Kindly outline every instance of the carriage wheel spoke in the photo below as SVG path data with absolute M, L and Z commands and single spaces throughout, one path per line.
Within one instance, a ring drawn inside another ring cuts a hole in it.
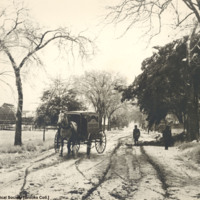
M 106 136 L 104 132 L 101 132 L 99 133 L 100 137 L 99 138 L 95 140 L 95 145 L 96 149 L 99 154 L 103 153 L 106 147 Z

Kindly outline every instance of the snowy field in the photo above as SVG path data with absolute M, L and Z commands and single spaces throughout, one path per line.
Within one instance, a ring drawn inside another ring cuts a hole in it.
M 22 141 L 23 143 L 32 142 L 36 142 L 43 141 L 43 131 L 22 131 Z M 0 144 L 1 148 L 3 146 L 13 145 L 14 143 L 15 131 L 9 131 L 1 130 L 0 133 Z M 45 132 L 45 138 L 46 140 L 50 140 L 54 138 L 55 136 L 56 131 L 54 130 L 49 130 Z

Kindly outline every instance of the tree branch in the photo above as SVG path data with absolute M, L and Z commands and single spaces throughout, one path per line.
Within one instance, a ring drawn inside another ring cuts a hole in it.
M 200 23 L 200 16 L 198 11 L 195 6 L 198 6 L 196 5 L 190 0 L 183 0 L 183 1 L 187 6 L 189 9 L 193 11 L 199 23 Z
M 38 44 L 33 40 L 29 38 L 27 34 L 27 36 L 29 40 L 34 45 L 35 45 L 34 49 L 27 54 L 23 59 L 19 65 L 19 68 L 22 68 L 25 62 L 38 51 L 42 49 L 48 45 L 50 43 L 55 40 L 56 40 L 60 39 L 65 41 L 69 41 L 73 43 L 74 42 L 79 45 L 79 53 L 86 53 L 86 51 L 85 46 L 81 43 L 85 43 L 83 42 L 86 41 L 90 43 L 92 43 L 92 41 L 82 36 L 74 37 L 69 36 L 69 33 L 67 33 L 63 31 L 65 33 L 62 33 L 62 29 L 57 29 L 59 30 L 53 30 L 47 31 L 39 38 L 40 37 L 36 37 L 39 39 L 39 43 Z M 53 35 L 49 36 L 50 33 L 54 33 Z
M 8 36 L 17 29 L 18 26 L 24 22 L 20 21 L 19 20 L 21 13 L 22 12 L 25 10 L 22 8 L 17 11 L 17 15 L 15 20 L 11 20 L 14 21 L 14 25 L 11 29 L 10 32 L 9 30 L 5 36 L 6 38 Z
M 12 65 L 12 66 L 14 69 L 15 71 L 17 69 L 17 65 L 15 61 L 8 48 L 4 45 L 3 41 L 0 40 L 0 45 L 2 48 L 4 52 L 5 52 L 9 59 Z

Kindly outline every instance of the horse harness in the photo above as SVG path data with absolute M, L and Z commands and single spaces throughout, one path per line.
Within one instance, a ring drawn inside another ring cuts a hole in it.
M 60 125 L 60 128 L 67 129 L 65 130 L 72 128 L 73 128 L 73 126 L 72 122 L 69 122 L 68 124 L 64 121 L 62 121 Z

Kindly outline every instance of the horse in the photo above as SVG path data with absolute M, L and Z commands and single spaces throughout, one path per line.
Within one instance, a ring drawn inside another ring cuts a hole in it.
M 64 113 L 60 113 L 58 117 L 59 133 L 59 138 L 61 142 L 61 147 L 60 156 L 63 156 L 63 152 L 64 140 L 66 140 L 68 141 L 67 145 L 68 151 L 68 155 L 70 155 L 71 149 L 71 142 L 72 144 L 72 153 L 74 153 L 74 147 L 75 143 L 77 140 L 78 135 L 77 130 L 77 123 L 73 121 L 71 121 L 69 122 L 67 115 Z

